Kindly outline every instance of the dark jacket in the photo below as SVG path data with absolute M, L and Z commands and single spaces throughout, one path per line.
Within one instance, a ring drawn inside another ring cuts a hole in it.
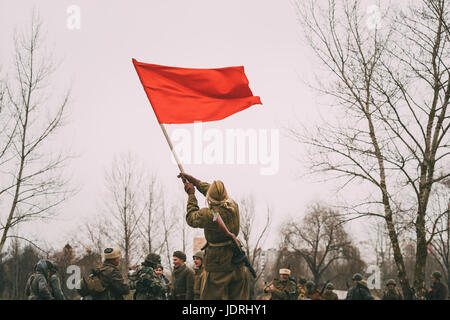
M 193 300 L 194 296 L 193 288 L 194 282 L 194 272 L 189 268 L 185 264 L 184 266 L 174 269 L 172 279 L 173 284 L 171 298 L 173 300 Z
M 194 279 L 193 291 L 194 293 L 194 300 L 200 300 L 200 296 L 202 281 L 204 277 L 204 269 L 202 265 L 200 268 L 194 268 L 194 274 L 195 272 Z
M 440 282 L 435 282 L 431 287 L 431 291 L 427 292 L 426 295 L 427 300 L 446 300 L 447 298 L 447 289 L 445 285 Z
M 94 273 L 97 274 L 103 285 L 105 287 L 105 291 L 98 293 L 92 293 L 92 300 L 124 300 L 123 296 L 129 294 L 129 286 L 125 282 L 121 273 L 118 267 L 111 262 L 106 260 L 101 267 L 94 270 Z
M 159 278 L 159 279 L 161 283 L 164 288 L 165 292 L 165 300 L 167 300 L 169 295 L 170 288 L 169 287 L 169 280 L 162 274 Z
M 394 290 L 387 289 L 383 294 L 383 296 L 382 300 L 403 300 L 402 294 L 400 292 L 397 288 L 392 289 Z
M 358 282 L 357 284 L 349 289 L 347 295 L 346 300 L 374 300 L 374 298 L 370 293 L 369 289 L 367 287 L 362 284 Z
M 322 295 L 322 298 L 325 300 L 339 300 L 338 295 L 334 292 L 330 291 L 332 292 L 325 291 Z
M 65 300 L 65 297 L 61 288 L 61 285 L 59 277 L 55 274 L 53 274 L 50 276 L 50 280 L 49 282 L 51 293 L 56 300 Z
M 137 268 L 135 274 L 130 278 L 129 276 L 130 283 L 130 287 L 136 290 L 134 296 L 134 300 L 164 300 L 166 296 L 166 288 L 161 281 L 154 271 L 153 267 L 149 265 L 143 264 Z
M 29 300 L 53 300 L 54 298 L 51 293 L 49 285 L 47 280 L 48 278 L 48 268 L 47 263 L 44 259 L 40 259 L 36 265 L 33 272 L 28 279 L 26 284 L 25 293 Z

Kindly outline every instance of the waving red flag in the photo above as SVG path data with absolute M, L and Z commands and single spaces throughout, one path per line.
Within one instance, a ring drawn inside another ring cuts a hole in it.
M 146 93 L 150 101 L 159 123 L 171 124 L 192 123 L 198 120 L 202 122 L 220 120 L 245 109 L 255 104 L 262 104 L 258 96 L 254 96 L 248 85 L 248 80 L 244 72 L 244 66 L 212 69 L 200 69 L 172 67 L 139 62 L 133 59 L 133 63 Z

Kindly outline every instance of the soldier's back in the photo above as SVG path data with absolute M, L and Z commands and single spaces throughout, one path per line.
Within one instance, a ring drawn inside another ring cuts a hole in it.
M 165 297 L 165 289 L 163 285 L 151 266 L 139 266 L 136 271 L 136 278 L 134 286 L 136 289 L 135 300 L 163 300 Z
M 125 282 L 121 273 L 118 267 L 110 263 L 106 262 L 100 268 L 96 269 L 96 272 L 106 290 L 104 292 L 96 294 L 94 300 L 122 300 L 125 298 L 123 296 L 129 294 L 129 286 Z

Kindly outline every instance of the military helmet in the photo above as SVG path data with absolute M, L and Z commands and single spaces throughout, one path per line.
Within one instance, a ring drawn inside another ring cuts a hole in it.
M 151 253 L 147 255 L 144 262 L 145 265 L 157 265 L 161 263 L 161 260 L 160 255 L 159 255 L 155 253 Z
M 442 278 L 442 274 L 438 271 L 434 271 L 432 274 L 432 278 L 433 277 L 439 280 L 440 279 Z
M 331 290 L 335 289 L 334 288 L 333 282 L 332 284 L 331 282 L 327 284 L 326 289 Z
M 396 281 L 393 279 L 389 279 L 386 284 L 387 286 L 392 285 L 396 286 Z
M 120 258 L 121 252 L 120 254 L 120 249 L 116 248 L 113 248 L 109 247 L 104 250 L 104 259 L 107 260 L 113 259 Z
M 193 256 L 194 259 L 196 257 L 201 259 L 202 261 L 204 258 L 204 252 L 200 250 L 201 251 L 197 251 Z
M 355 273 L 352 278 L 352 280 L 354 280 L 361 281 L 363 278 L 361 274 L 359 273 Z

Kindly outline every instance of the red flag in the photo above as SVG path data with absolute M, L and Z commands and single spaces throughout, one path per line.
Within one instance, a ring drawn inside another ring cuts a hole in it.
M 253 95 L 248 85 L 248 80 L 244 72 L 244 66 L 212 69 L 200 69 L 172 67 L 139 62 L 133 59 L 133 63 L 146 93 L 150 101 L 159 123 L 192 123 L 198 120 L 202 122 L 220 120 L 245 109 L 255 104 L 262 104 L 259 97 Z

